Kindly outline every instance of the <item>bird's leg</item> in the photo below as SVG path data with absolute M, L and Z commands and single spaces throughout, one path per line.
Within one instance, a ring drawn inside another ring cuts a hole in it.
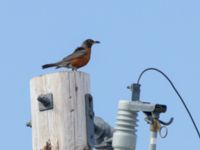
M 72 68 L 72 71 L 77 71 L 77 68 Z

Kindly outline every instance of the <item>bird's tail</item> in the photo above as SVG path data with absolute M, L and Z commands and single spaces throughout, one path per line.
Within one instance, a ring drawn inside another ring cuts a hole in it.
M 53 67 L 57 66 L 57 63 L 53 63 L 51 64 L 46 64 L 42 66 L 42 69 L 47 69 L 45 68 Z

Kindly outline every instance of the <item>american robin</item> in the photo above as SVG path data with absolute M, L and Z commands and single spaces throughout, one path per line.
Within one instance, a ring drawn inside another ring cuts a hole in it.
M 91 39 L 88 39 L 84 41 L 81 46 L 76 48 L 73 53 L 64 58 L 60 61 L 56 62 L 57 63 L 46 64 L 41 67 L 44 69 L 50 67 L 56 67 L 56 69 L 62 67 L 71 68 L 73 70 L 77 70 L 79 68 L 84 66 L 89 62 L 91 53 L 91 48 L 93 44 L 100 43 L 99 41 L 95 41 Z

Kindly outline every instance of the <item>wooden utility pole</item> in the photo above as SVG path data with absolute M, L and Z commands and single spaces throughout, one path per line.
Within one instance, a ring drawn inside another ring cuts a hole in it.
M 85 106 L 85 94 L 89 93 L 90 87 L 89 75 L 85 73 L 81 72 L 74 72 L 63 72 L 48 74 L 33 78 L 30 82 L 31 96 L 31 102 L 32 124 L 32 140 L 33 150 L 88 150 L 87 139 L 86 125 Z M 45 102 L 45 98 L 53 100 L 53 102 Z M 40 101 L 37 99 L 44 99 Z M 41 108 L 41 103 L 43 105 Z M 54 104 L 51 106 L 52 103 Z

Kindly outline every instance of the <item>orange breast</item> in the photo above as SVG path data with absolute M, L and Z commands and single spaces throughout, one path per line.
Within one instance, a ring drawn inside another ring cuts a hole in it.
M 90 53 L 85 54 L 84 56 L 73 59 L 70 64 L 74 67 L 77 68 L 79 68 L 86 65 L 89 61 L 90 59 Z

